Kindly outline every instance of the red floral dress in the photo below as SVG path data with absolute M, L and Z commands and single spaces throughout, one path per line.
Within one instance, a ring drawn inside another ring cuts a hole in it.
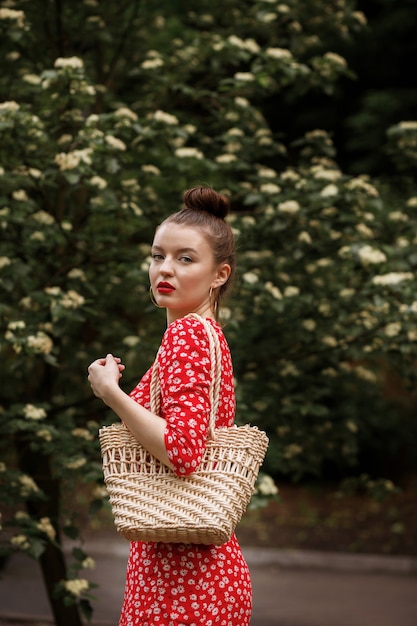
M 235 535 L 223 546 L 131 542 L 124 599 L 119 626 L 249 626 L 252 607 L 252 587 L 248 568 Z M 178 475 L 185 475 L 197 468 L 203 455 L 207 432 L 209 412 L 210 361 L 208 338 L 203 325 L 195 318 L 182 318 L 171 323 L 165 332 L 158 355 L 161 390 L 161 414 L 166 420 L 165 442 L 169 458 Z M 219 336 L 222 353 L 222 377 L 217 426 L 231 426 L 234 420 L 235 402 L 231 356 L 226 340 L 219 325 L 210 319 Z M 143 406 L 150 409 L 150 393 L 151 367 L 131 393 L 132 397 Z

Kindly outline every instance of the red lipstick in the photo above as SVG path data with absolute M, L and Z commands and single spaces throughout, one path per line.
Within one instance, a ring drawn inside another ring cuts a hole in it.
M 166 282 L 162 282 L 158 283 L 157 288 L 158 293 L 163 294 L 167 294 L 172 293 L 175 289 L 170 283 Z

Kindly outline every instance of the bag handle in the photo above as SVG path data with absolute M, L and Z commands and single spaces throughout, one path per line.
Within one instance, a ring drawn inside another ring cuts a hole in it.
M 220 391 L 221 377 L 221 349 L 218 335 L 215 329 L 206 319 L 195 313 L 190 313 L 185 317 L 191 317 L 198 320 L 204 327 L 208 337 L 211 366 L 210 401 L 211 407 L 209 419 L 208 434 L 208 439 L 214 439 L 215 433 L 215 425 L 218 408 Z M 161 394 L 160 390 L 159 377 L 158 353 L 153 364 L 150 390 L 151 412 L 158 415 L 160 410 L 160 398 Z

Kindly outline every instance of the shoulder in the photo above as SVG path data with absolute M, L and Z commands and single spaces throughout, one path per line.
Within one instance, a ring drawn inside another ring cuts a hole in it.
M 164 334 L 162 341 L 163 346 L 181 345 L 192 344 L 198 346 L 203 346 L 208 345 L 209 341 L 204 324 L 201 320 L 194 317 L 189 317 L 187 316 L 176 320 L 168 326 Z

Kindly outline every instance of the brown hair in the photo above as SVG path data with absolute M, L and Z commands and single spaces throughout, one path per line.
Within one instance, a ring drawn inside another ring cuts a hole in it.
M 167 217 L 161 224 L 173 223 L 180 224 L 200 230 L 205 236 L 213 252 L 215 264 L 219 265 L 223 263 L 230 264 L 231 272 L 227 281 L 217 289 L 214 305 L 215 313 L 217 318 L 217 311 L 223 299 L 232 286 L 236 270 L 236 256 L 234 236 L 231 227 L 225 220 L 230 208 L 230 202 L 227 197 L 208 187 L 196 187 L 186 191 L 183 196 L 184 205 L 181 210 Z

